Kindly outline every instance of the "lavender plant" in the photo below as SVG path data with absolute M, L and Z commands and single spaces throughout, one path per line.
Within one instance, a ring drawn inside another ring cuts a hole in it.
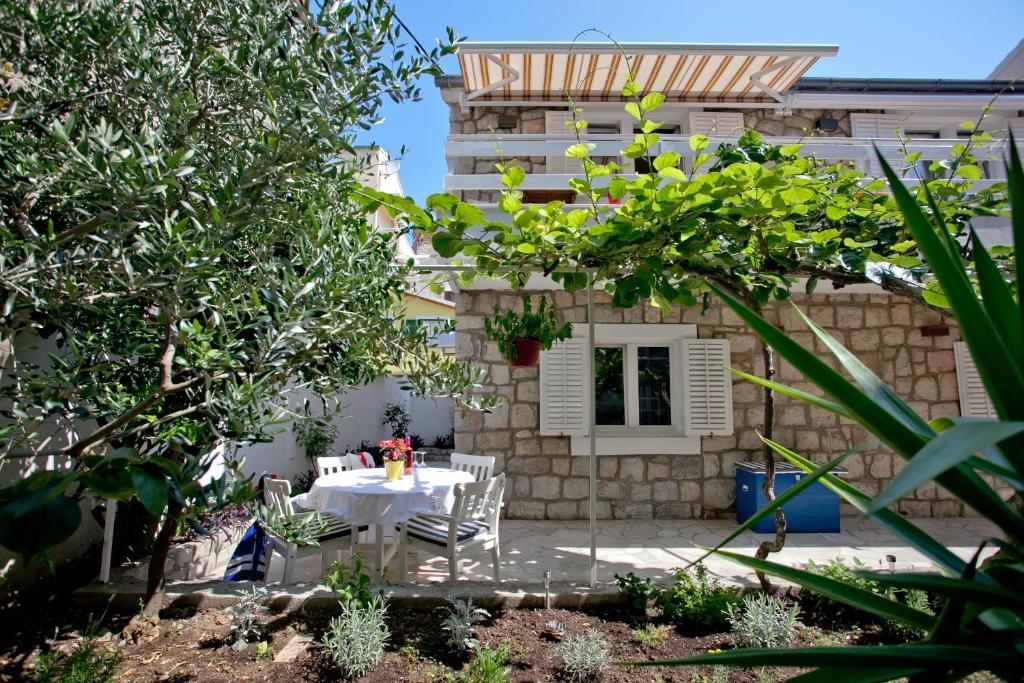
M 729 622 L 737 642 L 741 647 L 762 648 L 784 647 L 792 643 L 801 625 L 797 617 L 799 608 L 795 605 L 789 607 L 773 596 L 761 592 L 744 597 L 742 606 L 730 605 L 726 610 Z
M 329 627 L 323 638 L 323 643 L 334 663 L 338 666 L 343 677 L 354 678 L 364 676 L 377 666 L 383 657 L 385 645 L 391 633 L 385 623 L 386 605 L 382 597 L 376 597 L 364 606 L 354 603 L 349 604 L 341 603 L 342 614 L 331 619 Z
M 261 603 L 267 596 L 267 590 L 265 586 L 251 586 L 251 591 L 241 590 L 241 601 L 225 609 L 231 620 L 232 649 L 238 651 L 244 650 L 251 640 L 260 638 L 262 631 L 259 621 L 261 617 L 269 614 L 269 609 Z
M 595 629 L 590 629 L 586 633 L 571 637 L 556 648 L 555 655 L 560 662 L 565 675 L 572 680 L 579 681 L 597 678 L 608 666 L 610 662 L 610 648 L 606 639 Z
M 442 623 L 442 629 L 448 633 L 447 643 L 460 652 L 475 649 L 479 643 L 476 638 L 476 624 L 490 616 L 486 610 L 473 606 L 471 599 L 462 600 L 458 599 L 449 599 L 450 604 L 445 618 Z

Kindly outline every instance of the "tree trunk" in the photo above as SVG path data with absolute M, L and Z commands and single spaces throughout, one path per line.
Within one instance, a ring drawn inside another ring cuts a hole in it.
M 755 558 L 763 560 L 771 553 L 782 551 L 786 536 L 786 520 L 781 507 L 774 512 L 776 529 L 774 541 L 766 541 L 760 544 L 755 554 Z M 765 474 L 764 491 L 766 498 L 769 503 L 775 500 L 775 459 L 773 450 L 765 443 L 764 454 L 766 470 Z M 774 391 L 764 388 L 764 411 L 762 432 L 765 438 L 773 439 L 774 411 Z M 764 366 L 763 378 L 773 382 L 775 375 L 774 351 L 762 340 L 760 343 Z M 771 593 L 774 589 L 764 572 L 758 571 L 757 576 L 763 591 Z
M 169 499 L 165 520 L 153 544 L 153 550 L 148 569 L 148 577 L 146 598 L 142 614 L 145 617 L 157 617 L 162 605 L 164 594 L 165 568 L 170 546 L 182 511 L 182 504 L 173 498 Z

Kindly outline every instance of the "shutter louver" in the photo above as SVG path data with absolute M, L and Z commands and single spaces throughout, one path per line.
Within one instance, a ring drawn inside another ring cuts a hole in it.
M 727 340 L 705 339 L 685 339 L 683 343 L 683 368 L 685 375 L 685 434 L 690 435 L 725 435 L 733 433 L 733 411 L 731 389 L 732 383 L 727 368 L 730 364 L 730 345 Z
M 550 350 L 540 353 L 540 434 L 545 435 L 581 436 L 589 433 L 588 399 L 590 392 L 590 364 L 586 356 L 589 346 L 586 337 L 555 343 Z
M 955 342 L 954 348 L 961 416 L 966 417 L 982 417 L 997 418 L 996 412 L 974 362 L 966 342 Z
M 851 117 L 851 133 L 853 138 L 880 139 L 893 139 L 897 137 L 895 130 L 905 126 L 905 116 L 895 115 L 863 114 L 853 113 Z M 871 177 L 884 177 L 884 173 L 873 149 L 868 155 L 867 166 L 863 170 Z M 902 154 L 899 150 L 882 152 L 892 167 L 898 169 L 905 165 Z
M 563 154 L 557 155 L 546 156 L 545 174 L 577 174 L 582 173 L 582 164 L 580 160 L 568 157 Z M 546 111 L 545 116 L 545 127 L 548 134 L 563 135 L 573 133 L 572 122 L 572 113 L 564 111 Z M 564 145 L 567 149 L 574 142 L 567 140 Z
M 743 114 L 738 112 L 690 112 L 689 117 L 689 128 L 691 134 L 702 134 L 712 137 L 738 137 L 743 134 L 745 127 Z

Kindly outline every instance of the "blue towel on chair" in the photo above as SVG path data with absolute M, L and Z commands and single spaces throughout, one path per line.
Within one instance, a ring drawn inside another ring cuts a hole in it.
M 257 520 L 247 529 L 233 553 L 225 572 L 224 581 L 265 581 L 265 557 L 267 541 L 265 532 Z

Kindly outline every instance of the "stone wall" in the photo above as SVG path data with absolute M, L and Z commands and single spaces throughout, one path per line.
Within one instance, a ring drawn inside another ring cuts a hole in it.
M 511 293 L 479 290 L 457 292 L 457 355 L 474 359 L 488 370 L 485 391 L 500 394 L 507 402 L 492 414 L 456 410 L 456 451 L 492 455 L 508 478 L 506 514 L 512 518 L 585 519 L 588 513 L 587 458 L 569 456 L 569 437 L 539 436 L 539 369 L 510 369 L 482 330 L 482 318 L 497 302 L 503 309 L 517 306 L 517 297 Z M 600 518 L 708 518 L 732 515 L 734 508 L 734 464 L 763 458 L 757 431 L 762 426 L 763 392 L 755 385 L 736 378 L 733 387 L 735 432 L 729 436 L 702 437 L 701 455 L 657 455 L 599 456 L 598 513 Z M 959 414 L 953 343 L 959 339 L 958 329 L 951 322 L 946 336 L 922 336 L 921 327 L 945 323 L 937 312 L 885 294 L 828 293 L 794 297 L 799 306 L 910 402 L 911 406 L 928 419 Z M 763 366 L 757 340 L 731 311 L 716 303 L 702 316 L 698 309 L 677 310 L 666 316 L 646 304 L 627 310 L 612 308 L 604 294 L 598 294 L 595 323 L 696 323 L 698 337 L 730 339 L 733 366 L 759 374 Z M 871 440 L 865 431 L 826 412 L 778 396 L 774 438 L 821 463 L 854 446 Z M 878 447 L 847 459 L 848 479 L 870 495 L 877 492 L 898 470 L 900 462 L 892 453 Z M 954 516 L 963 514 L 963 506 L 944 490 L 930 483 L 899 503 L 899 511 L 914 516 Z M 823 358 L 832 357 L 804 325 L 789 303 L 773 305 L 765 315 Z M 585 294 L 549 293 L 565 321 L 585 322 Z M 778 363 L 779 380 L 812 392 L 816 390 L 786 363 Z
M 851 113 L 881 113 L 881 110 L 857 110 L 801 109 L 793 110 L 789 115 L 783 116 L 775 109 L 751 109 L 745 111 L 744 118 L 745 126 L 768 136 L 780 136 L 799 137 L 812 132 L 815 137 L 850 137 L 852 134 Z M 830 132 L 817 130 L 817 122 L 823 118 L 837 119 L 838 129 Z

